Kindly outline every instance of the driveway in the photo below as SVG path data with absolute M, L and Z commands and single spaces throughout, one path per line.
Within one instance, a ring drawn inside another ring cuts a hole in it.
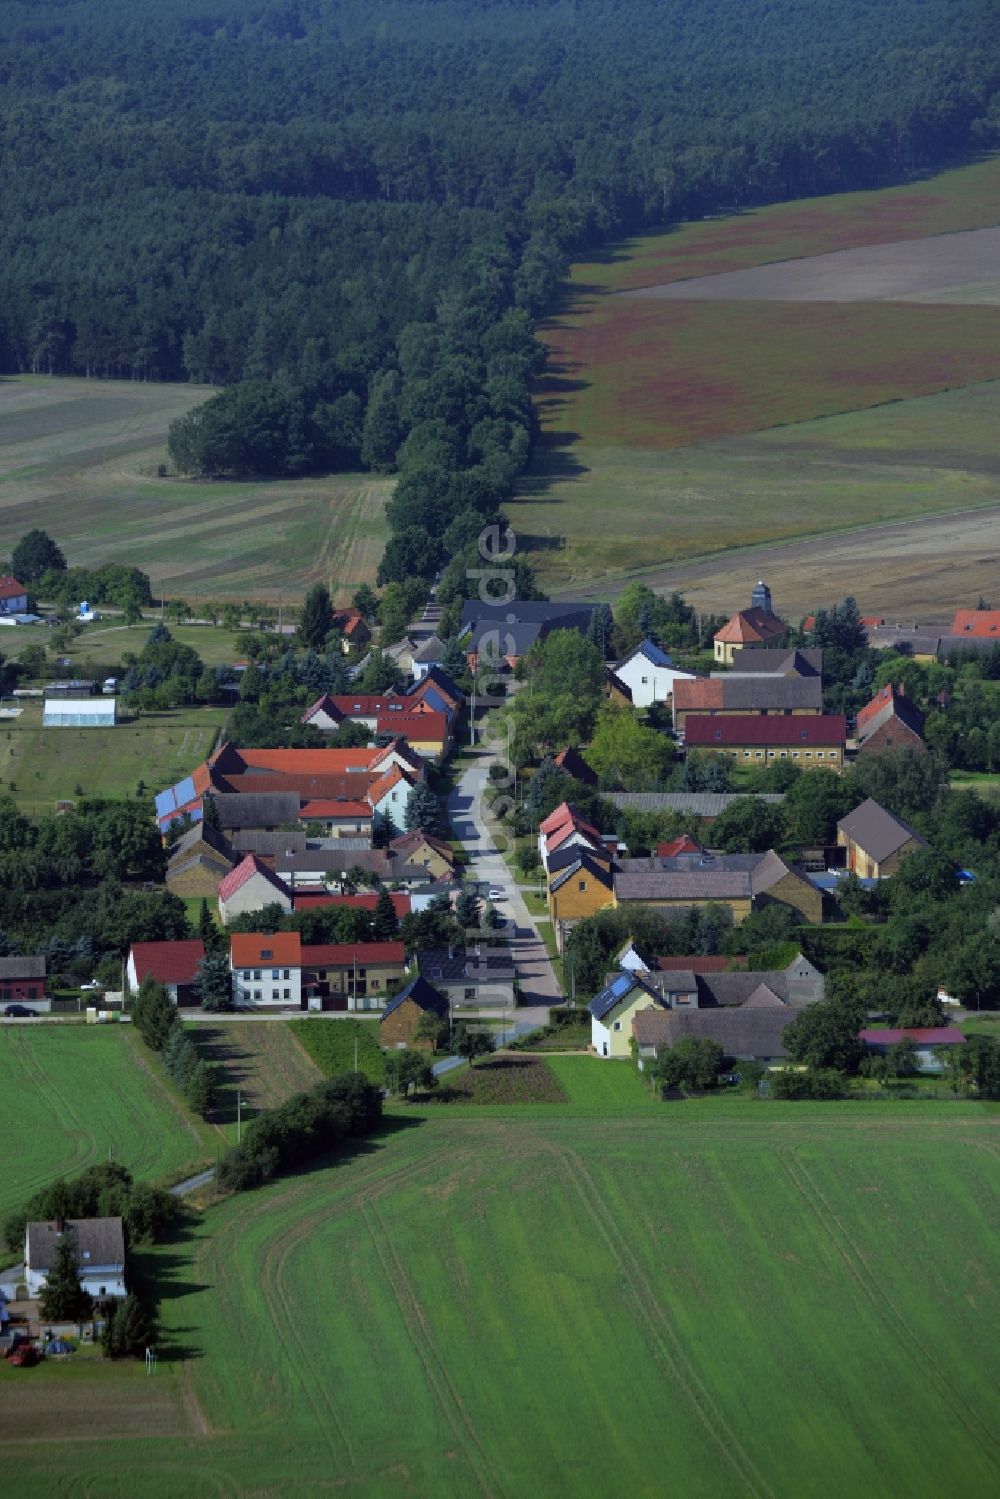
M 563 1001 L 551 962 L 534 920 L 523 900 L 514 877 L 498 851 L 484 819 L 482 793 L 487 783 L 489 766 L 496 758 L 491 751 L 480 751 L 448 798 L 448 814 L 455 837 L 460 839 L 469 857 L 468 874 L 473 881 L 504 889 L 504 899 L 496 902 L 498 911 L 504 917 L 525 1005 L 531 1007 L 547 1007 Z

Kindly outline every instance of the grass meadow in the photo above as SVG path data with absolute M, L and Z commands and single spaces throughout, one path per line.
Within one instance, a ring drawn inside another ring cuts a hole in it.
M 143 1402 L 153 1398 L 141 1367 L 132 1371 L 137 1423 L 128 1437 L 113 1405 L 101 1442 L 81 1441 L 71 1423 L 42 1444 L 5 1433 L 22 1494 L 50 1493 L 53 1469 L 73 1474 L 73 1491 L 113 1496 L 313 1493 L 347 1486 L 377 1495 L 570 1495 L 813 1496 L 980 1495 L 1000 1482 L 996 1261 L 997 1179 L 994 1116 L 970 1105 L 648 1107 L 628 1107 L 627 1066 L 552 1057 L 577 1101 L 489 1113 L 471 1106 L 389 1119 L 383 1135 L 353 1155 L 211 1208 L 183 1237 L 153 1254 L 163 1294 L 158 1423 L 143 1429 Z M 70 1409 L 87 1372 L 44 1367 L 30 1375 L 36 1406 Z
M 150 713 L 111 728 L 43 728 L 41 702 L 29 700 L 20 718 L 0 721 L 0 793 L 12 796 L 22 810 L 33 815 L 53 813 L 57 801 L 90 797 L 135 798 L 139 781 L 144 781 L 147 798 L 191 772 L 212 749 L 225 718 L 225 709 L 217 707 L 189 707 Z
M 1000 308 L 889 302 L 662 302 L 615 297 L 616 291 L 856 246 L 1000 223 L 1000 157 L 901 188 L 779 205 L 632 240 L 572 269 L 562 305 L 542 331 L 551 359 L 537 392 L 542 440 L 509 514 L 515 530 L 549 588 L 572 588 L 671 563 L 880 523 L 996 504 L 997 465 L 992 434 L 1000 417 Z
M 290 1034 L 323 1076 L 333 1077 L 354 1071 L 356 1053 L 358 1070 L 373 1082 L 380 1083 L 384 1080 L 384 1057 L 380 1047 L 379 1019 L 361 1019 L 347 1018 L 334 1020 L 303 1018 L 289 1021 Z
M 369 475 L 337 475 L 292 481 L 215 482 L 158 477 L 170 421 L 214 393 L 203 387 L 22 376 L 0 379 L 0 555 L 5 554 L 40 517 L 74 566 L 114 561 L 138 566 L 151 575 L 156 593 L 187 598 L 298 598 L 314 580 L 332 582 L 343 602 L 362 581 L 372 581 L 387 533 L 382 511 L 393 484 Z
M 0 1025 L 0 1076 L 3 1080 L 0 1133 L 3 1143 L 3 1171 L 0 1175 L 0 1219 L 49 1181 L 112 1157 L 146 1181 L 174 1180 L 215 1156 L 217 1134 L 192 1115 L 130 1027 L 39 1024 Z

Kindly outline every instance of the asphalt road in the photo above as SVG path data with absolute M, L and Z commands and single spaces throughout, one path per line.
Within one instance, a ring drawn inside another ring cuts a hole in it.
M 563 1001 L 551 962 L 534 920 L 517 887 L 516 881 L 497 849 L 483 816 L 482 793 L 487 783 L 489 766 L 496 758 L 492 752 L 484 750 L 477 755 L 476 763 L 466 770 L 448 799 L 448 814 L 454 834 L 462 843 L 469 857 L 468 875 L 471 880 L 503 889 L 505 898 L 494 903 L 507 922 L 517 975 L 524 997 L 524 1006 L 517 1011 L 518 1019 L 544 1025 L 548 1007 Z

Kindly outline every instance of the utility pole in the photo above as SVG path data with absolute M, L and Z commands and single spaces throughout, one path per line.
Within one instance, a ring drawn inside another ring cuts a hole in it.
M 237 1139 L 239 1145 L 241 1138 L 241 1089 L 237 1088 Z
M 355 1034 L 354 1045 L 354 1072 L 358 1073 L 358 1038 Z

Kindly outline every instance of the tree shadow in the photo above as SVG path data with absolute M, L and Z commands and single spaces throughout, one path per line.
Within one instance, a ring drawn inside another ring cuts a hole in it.
M 248 1101 L 245 1095 L 252 1076 L 250 1061 L 238 1048 L 234 1025 L 207 1026 L 200 1024 L 191 1033 L 200 1057 L 218 1068 L 216 1098 L 208 1119 L 210 1123 L 220 1126 L 237 1122 L 238 1115 L 246 1123 L 262 1111 L 258 1104 Z M 241 1111 L 238 1106 L 240 1093 L 244 1093 Z

